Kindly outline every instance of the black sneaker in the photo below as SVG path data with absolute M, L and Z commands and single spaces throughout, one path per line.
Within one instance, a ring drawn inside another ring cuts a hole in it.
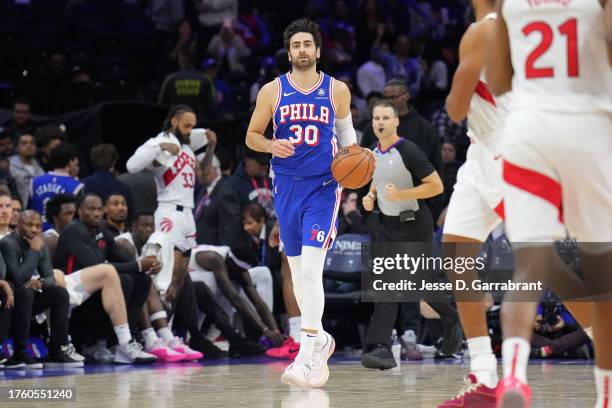
M 197 338 L 191 338 L 189 345 L 192 349 L 200 352 L 204 355 L 204 359 L 220 359 L 228 357 L 228 352 L 222 350 L 215 346 L 212 342 L 202 336 Z
M 362 364 L 365 368 L 378 369 L 382 370 L 394 368 L 397 365 L 390 349 L 387 345 L 383 344 L 377 344 L 371 351 L 367 352 L 362 355 Z
M 463 352 L 462 350 L 458 352 L 447 354 L 443 353 L 443 352 L 439 350 L 435 353 L 434 358 L 434 360 L 445 360 L 462 361 L 463 359 Z
M 73 356 L 69 346 L 62 346 L 60 350 L 54 353 L 49 353 L 49 354 L 44 361 L 44 368 L 70 368 L 83 367 L 84 363 L 78 360 Z
M 252 341 L 245 337 L 236 336 L 229 341 L 229 354 L 230 358 L 236 358 L 254 356 L 261 355 L 265 353 L 266 348 L 258 343 Z
M 43 365 L 41 361 L 35 358 L 34 358 L 24 351 L 20 350 L 21 351 L 15 351 L 13 355 L 5 364 L 5 369 L 21 368 L 30 369 L 42 369 Z

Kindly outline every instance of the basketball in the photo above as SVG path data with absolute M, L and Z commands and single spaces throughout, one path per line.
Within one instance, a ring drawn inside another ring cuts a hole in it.
M 345 188 L 356 189 L 366 185 L 372 178 L 375 167 L 375 162 L 371 153 L 365 148 L 356 145 L 352 145 L 343 148 L 337 153 L 332 162 L 331 168 L 333 177 Z

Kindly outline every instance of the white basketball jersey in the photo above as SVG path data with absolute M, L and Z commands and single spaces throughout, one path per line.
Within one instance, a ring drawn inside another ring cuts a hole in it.
M 180 147 L 180 153 L 176 156 L 170 155 L 166 151 L 159 154 L 168 156 L 165 160 L 159 159 L 158 162 L 165 162 L 162 166 L 154 167 L 153 168 L 157 190 L 157 197 L 158 203 L 166 203 L 180 205 L 190 208 L 194 207 L 194 189 L 197 164 L 193 150 L 188 145 L 181 145 L 176 137 L 172 134 L 165 135 L 161 133 L 147 143 L 159 144 L 163 142 L 175 144 Z
M 470 107 L 467 117 L 468 132 L 467 133 L 470 138 L 478 143 L 482 143 L 495 155 L 499 154 L 499 149 L 501 145 L 501 129 L 505 118 L 507 114 L 511 97 L 510 94 L 494 97 L 487 86 L 483 69 L 480 75 L 480 79 L 470 103 Z M 490 13 L 481 20 L 482 21 L 496 18 L 496 13 Z
M 508 29 L 514 74 L 513 83 L 514 94 L 512 108 L 524 108 L 565 112 L 581 112 L 612 111 L 612 73 L 608 61 L 604 25 L 604 10 L 599 0 L 505 0 L 502 11 Z

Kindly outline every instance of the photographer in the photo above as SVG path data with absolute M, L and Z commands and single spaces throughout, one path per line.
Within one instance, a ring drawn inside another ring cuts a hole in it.
M 374 152 L 376 159 L 376 167 L 369 193 L 362 199 L 365 211 L 372 211 L 376 201 L 381 212 L 371 214 L 369 224 L 373 242 L 431 242 L 433 234 L 433 221 L 429 210 L 422 200 L 440 194 L 443 190 L 442 181 L 433 166 L 415 144 L 398 136 L 399 115 L 397 109 L 390 101 L 382 100 L 374 104 L 372 124 L 376 137 L 380 140 Z M 396 365 L 390 349 L 392 331 L 400 306 L 404 329 L 418 333 L 420 318 L 419 304 L 415 302 L 398 303 L 394 302 L 376 302 L 366 338 L 366 349 L 362 358 L 362 364 L 368 368 L 389 369 Z M 456 311 L 449 303 L 431 303 L 440 315 L 445 328 L 454 328 L 456 332 L 461 333 Z M 456 339 L 454 349 L 459 348 L 461 343 L 461 335 L 455 335 Z M 400 335 L 404 330 L 397 330 Z M 444 336 L 446 340 L 452 336 Z M 456 350 L 450 350 L 449 355 Z

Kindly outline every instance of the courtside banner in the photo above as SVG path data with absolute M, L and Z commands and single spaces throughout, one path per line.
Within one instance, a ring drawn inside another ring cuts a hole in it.
M 444 300 L 467 301 L 526 301 L 537 302 L 551 295 L 562 301 L 612 301 L 612 243 L 578 243 L 570 240 L 551 243 L 510 243 L 503 236 L 496 239 L 491 239 L 483 244 L 461 243 L 404 242 L 398 243 L 361 243 L 361 250 L 363 270 L 361 277 L 361 301 L 366 302 L 414 302 L 422 300 L 432 302 Z

